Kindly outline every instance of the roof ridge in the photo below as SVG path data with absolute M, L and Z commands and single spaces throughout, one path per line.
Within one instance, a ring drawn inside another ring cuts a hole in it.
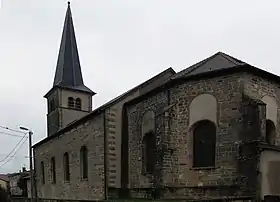
M 219 54 L 219 53 L 220 52 L 216 53 L 213 55 L 211 55 L 211 56 L 204 59 L 203 60 L 196 63 L 182 70 L 174 75 L 174 78 L 170 78 L 172 79 L 170 80 L 178 78 L 177 76 L 181 74 L 180 73 L 188 74 L 194 71 L 210 60 Z M 184 73 L 185 71 L 189 70 L 191 71 Z
M 189 68 L 193 66 L 197 66 L 189 72 L 187 73 L 191 73 L 192 72 L 207 62 L 213 58 L 217 55 L 219 54 L 217 53 L 213 55 L 207 58 L 206 58 L 203 60 L 189 67 Z
M 243 61 L 238 59 L 231 56 L 227 54 L 222 52 L 218 52 L 218 54 L 222 56 L 222 57 L 235 64 L 236 65 L 238 65 L 247 64 Z

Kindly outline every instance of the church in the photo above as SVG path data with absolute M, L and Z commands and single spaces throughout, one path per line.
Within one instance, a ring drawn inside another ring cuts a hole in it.
M 92 98 L 96 93 L 84 84 L 75 35 L 71 11 L 69 3 L 66 14 L 53 86 L 45 96 L 47 103 L 47 137 L 33 146 L 34 154 L 35 194 L 41 199 L 78 200 L 100 200 L 126 198 L 171 199 L 185 199 L 203 201 L 230 199 L 234 201 L 258 200 L 280 195 L 279 177 L 280 161 L 280 115 L 279 111 L 280 97 L 280 77 L 260 69 L 224 53 L 219 52 L 177 73 L 173 69 L 169 68 L 96 109 L 92 110 Z

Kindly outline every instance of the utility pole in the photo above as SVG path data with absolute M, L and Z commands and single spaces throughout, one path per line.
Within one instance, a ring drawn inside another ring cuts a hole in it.
M 33 167 L 33 160 L 32 153 L 33 155 L 32 150 L 32 138 L 33 132 L 27 128 L 23 127 L 20 127 L 21 131 L 22 130 L 28 131 L 29 139 L 29 159 L 30 175 L 30 202 L 33 202 L 34 196 L 34 184 Z
M 30 171 L 30 184 L 31 188 L 30 193 L 31 191 L 31 197 L 30 202 L 33 202 L 34 187 L 33 183 L 34 185 L 33 181 L 34 183 L 33 179 L 34 181 L 33 174 L 33 164 L 32 149 L 32 138 L 33 132 L 31 131 L 27 132 L 29 133 L 29 155 Z

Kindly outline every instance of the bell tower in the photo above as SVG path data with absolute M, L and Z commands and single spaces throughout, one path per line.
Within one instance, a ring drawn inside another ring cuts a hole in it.
M 52 135 L 66 126 L 72 122 L 88 114 L 92 111 L 92 96 L 97 94 L 84 85 L 77 46 L 76 41 L 70 5 L 70 2 L 68 2 L 68 7 L 66 13 L 62 36 L 58 57 L 54 81 L 52 87 L 48 93 L 44 96 L 47 100 L 48 105 L 47 114 L 47 122 L 48 136 Z

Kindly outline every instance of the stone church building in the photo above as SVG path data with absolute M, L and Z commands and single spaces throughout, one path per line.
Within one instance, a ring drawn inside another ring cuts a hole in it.
M 86 86 L 83 80 L 70 7 L 68 4 L 53 86 L 45 96 L 48 104 L 47 115 L 47 137 L 33 146 L 34 152 L 36 193 L 39 198 L 69 200 L 90 200 L 116 198 L 147 198 L 208 200 L 230 198 L 238 200 L 261 199 L 269 195 L 280 195 L 280 115 L 279 111 L 280 97 L 280 77 L 223 53 L 219 52 L 177 73 L 171 68 L 167 69 L 143 83 L 96 109 L 92 110 L 92 98 L 96 93 Z

